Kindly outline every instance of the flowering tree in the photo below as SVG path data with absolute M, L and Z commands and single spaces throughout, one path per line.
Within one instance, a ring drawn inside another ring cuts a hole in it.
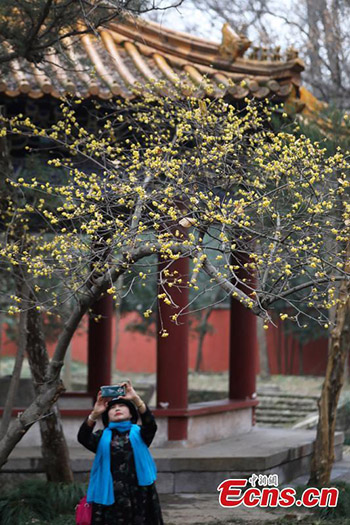
M 149 316 L 160 300 L 173 306 L 172 322 L 179 323 L 186 310 L 177 307 L 170 293 L 172 287 L 188 287 L 199 293 L 198 276 L 203 271 L 207 277 L 207 286 L 199 292 L 209 294 L 218 287 L 264 319 L 267 328 L 275 302 L 284 300 L 288 310 L 280 315 L 304 326 L 311 316 L 327 330 L 329 323 L 328 311 L 337 304 L 337 283 L 349 278 L 345 265 L 350 213 L 348 201 L 349 165 L 347 158 L 339 152 L 330 158 L 325 155 L 325 150 L 305 137 L 285 130 L 275 132 L 271 125 L 271 111 L 265 105 L 246 102 L 244 109 L 238 109 L 224 99 L 207 92 L 207 98 L 200 98 L 198 93 L 169 92 L 163 84 L 157 84 L 142 93 L 136 93 L 134 100 L 96 107 L 97 129 L 94 133 L 82 124 L 84 110 L 79 99 L 62 105 L 62 119 L 46 130 L 20 115 L 3 121 L 3 136 L 21 135 L 28 138 L 27 150 L 33 155 L 36 148 L 50 150 L 49 164 L 59 176 L 42 182 L 39 177 L 15 172 L 5 180 L 9 190 L 2 199 L 1 270 L 20 274 L 30 292 L 26 297 L 26 309 L 56 316 L 60 304 L 72 299 L 75 305 L 64 324 L 37 399 L 12 424 L 0 443 L 0 465 L 26 430 L 52 403 L 60 389 L 60 373 L 68 344 L 83 317 L 103 294 L 111 294 L 117 301 L 115 282 L 123 273 L 133 275 L 129 291 L 136 280 L 143 282 L 156 271 L 154 253 L 162 260 L 164 268 L 158 278 L 161 293 L 156 293 L 144 315 Z M 192 275 L 178 275 L 172 262 L 187 256 L 193 260 Z M 19 293 L 12 293 L 8 313 L 15 314 L 21 312 L 23 299 Z M 19 223 L 24 231 L 20 238 L 15 234 Z M 161 335 L 167 337 L 166 329 L 160 327 Z M 57 282 L 62 290 L 57 294 Z

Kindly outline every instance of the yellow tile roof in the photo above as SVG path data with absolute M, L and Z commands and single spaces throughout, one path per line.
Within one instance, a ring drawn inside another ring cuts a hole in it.
M 283 60 L 278 49 L 271 56 L 263 48 L 251 48 L 248 40 L 235 34 L 226 23 L 223 28 L 223 39 L 221 43 L 214 43 L 183 33 L 164 28 L 158 24 L 139 19 L 126 18 L 122 21 L 114 21 L 99 29 L 96 35 L 86 34 L 71 40 L 65 40 L 67 50 L 60 54 L 47 51 L 45 62 L 37 66 L 21 59 L 2 66 L 0 89 L 6 96 L 15 97 L 22 93 L 34 99 L 48 94 L 57 98 L 68 92 L 82 98 L 93 96 L 105 99 L 117 96 L 133 98 L 133 84 L 143 85 L 152 80 L 162 80 L 170 84 L 193 85 L 206 91 L 209 85 L 215 94 L 228 94 L 234 99 L 241 99 L 247 96 L 253 96 L 259 99 L 273 96 L 278 101 L 286 100 L 290 95 L 299 93 L 300 75 L 305 66 L 295 52 L 289 52 Z

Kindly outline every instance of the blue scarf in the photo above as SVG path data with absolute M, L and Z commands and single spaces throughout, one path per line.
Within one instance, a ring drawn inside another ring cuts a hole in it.
M 114 498 L 113 481 L 111 471 L 111 455 L 110 448 L 112 436 L 112 429 L 116 429 L 121 432 L 129 431 L 129 437 L 133 452 L 138 483 L 139 486 L 144 486 L 151 485 L 156 479 L 156 467 L 153 459 L 146 445 L 142 439 L 140 426 L 133 424 L 129 420 L 116 423 L 110 423 L 104 430 L 98 444 L 97 451 L 91 472 L 89 485 L 87 495 L 87 502 L 93 502 L 105 505 L 111 505 L 115 502 Z

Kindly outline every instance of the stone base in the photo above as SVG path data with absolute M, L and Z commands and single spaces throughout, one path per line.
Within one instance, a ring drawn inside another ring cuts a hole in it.
M 170 410 L 152 409 L 156 418 L 158 429 L 154 441 L 154 447 L 184 446 L 190 447 L 224 439 L 230 436 L 248 432 L 252 429 L 253 421 L 253 412 L 257 401 L 239 401 L 219 400 L 219 401 L 191 404 L 186 410 Z M 67 443 L 70 448 L 78 446 L 77 439 L 77 433 L 84 419 L 91 411 L 91 398 L 82 396 L 77 399 L 71 399 L 67 396 L 59 400 L 59 406 L 61 413 L 63 427 Z M 177 417 L 185 417 L 187 421 L 187 439 L 180 441 L 168 442 L 168 423 L 171 418 L 176 421 Z M 41 447 L 40 426 L 36 424 L 31 427 L 18 444 L 16 448 L 29 447 Z M 101 428 L 102 424 L 99 420 L 95 429 Z M 16 408 L 15 414 L 21 410 Z
M 231 411 L 213 412 L 200 415 L 189 415 L 187 419 L 188 428 L 187 430 L 188 434 L 187 439 L 180 442 L 168 440 L 168 422 L 169 418 L 165 416 L 163 417 L 157 413 L 156 418 L 158 428 L 154 443 L 154 447 L 167 447 L 186 446 L 190 447 L 224 439 L 230 436 L 248 432 L 252 429 L 253 411 L 253 407 L 249 407 Z
M 315 432 L 286 429 L 256 428 L 249 432 L 236 435 L 224 440 L 212 442 L 201 446 L 185 447 L 166 447 L 160 448 L 150 447 L 157 464 L 158 474 L 157 486 L 160 493 L 216 493 L 217 487 L 225 479 L 241 477 L 247 478 L 254 474 L 278 474 L 280 484 L 288 482 L 300 476 L 308 474 L 314 444 Z M 6 485 L 12 480 L 42 476 L 43 466 L 39 448 L 16 447 L 0 473 L 0 487 Z M 94 455 L 82 447 L 75 447 L 70 449 L 72 467 L 77 481 L 87 481 L 92 465 Z M 343 433 L 335 433 L 335 457 L 338 462 L 342 457 Z

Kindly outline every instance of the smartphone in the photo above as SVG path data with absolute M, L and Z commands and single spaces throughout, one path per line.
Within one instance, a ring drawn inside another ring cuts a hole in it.
M 124 396 L 126 392 L 125 390 L 125 386 L 117 385 L 108 385 L 106 386 L 101 386 L 101 393 L 102 397 L 116 398 L 122 396 Z

